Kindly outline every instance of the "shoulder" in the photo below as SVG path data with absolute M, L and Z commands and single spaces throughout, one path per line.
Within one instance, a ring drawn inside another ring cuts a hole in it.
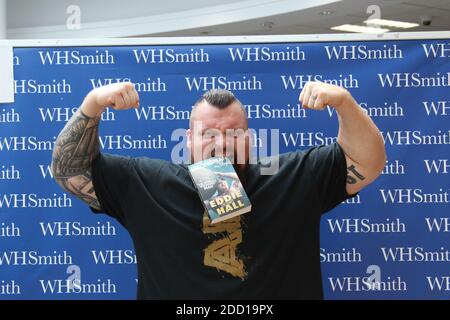
M 115 154 L 100 153 L 94 161 L 93 165 L 99 170 L 105 171 L 108 170 L 114 170 L 125 171 L 130 174 L 134 171 L 140 173 L 150 174 L 151 173 L 159 173 L 161 170 L 167 174 L 172 173 L 176 173 L 180 171 L 187 171 L 186 167 L 182 165 L 173 163 L 167 160 L 151 158 L 142 156 L 143 157 L 133 157 Z
M 271 163 L 278 161 L 280 165 L 287 165 L 301 161 L 308 161 L 326 158 L 332 155 L 343 154 L 342 150 L 338 143 L 336 142 L 331 144 L 315 146 L 308 149 L 301 149 L 287 152 L 272 156 L 259 159 L 256 164 L 259 166 L 263 166 L 264 164 Z
M 310 148 L 306 150 L 301 150 L 289 152 L 279 156 L 282 160 L 286 162 L 293 161 L 298 161 L 300 160 L 310 162 L 314 164 L 319 163 L 323 161 L 327 161 L 335 159 L 341 160 L 344 156 L 343 150 L 337 142 L 326 145 L 321 145 Z
M 152 177 L 161 179 L 176 179 L 180 178 L 184 179 L 189 176 L 188 170 L 186 165 L 174 163 L 170 161 L 145 157 L 137 157 L 131 159 L 131 163 L 138 175 L 144 175 L 148 177 Z
M 313 148 L 292 151 L 283 153 L 273 156 L 261 158 L 256 161 L 250 166 L 251 170 L 254 174 L 268 175 L 272 176 L 283 172 L 287 174 L 293 174 L 301 172 L 306 173 L 316 172 L 328 167 L 339 166 L 344 162 L 345 167 L 345 160 L 343 151 L 337 142 L 327 145 L 314 146 Z

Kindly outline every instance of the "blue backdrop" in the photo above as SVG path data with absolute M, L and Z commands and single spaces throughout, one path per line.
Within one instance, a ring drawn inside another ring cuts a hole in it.
M 101 142 L 105 152 L 159 158 L 170 160 L 171 149 L 182 140 L 171 140 L 171 133 L 178 128 L 187 128 L 191 106 L 203 92 L 214 87 L 232 90 L 247 108 L 251 127 L 255 129 L 278 129 L 279 153 L 333 142 L 336 138 L 338 123 L 334 109 L 328 108 L 321 112 L 301 109 L 297 98 L 305 82 L 314 79 L 345 86 L 380 128 L 386 143 L 388 161 L 381 177 L 357 196 L 323 216 L 321 224 L 321 255 L 324 291 L 326 299 L 450 299 L 449 251 L 450 247 L 449 189 L 450 97 L 450 44 L 448 39 L 413 40 L 347 41 L 231 44 L 53 47 L 18 47 L 14 49 L 15 103 L 0 105 L 0 299 L 135 299 L 137 280 L 134 250 L 127 232 L 115 221 L 103 215 L 95 215 L 80 201 L 63 191 L 52 178 L 50 170 L 51 152 L 56 137 L 89 90 L 104 84 L 120 81 L 134 81 L 140 94 L 141 109 L 118 112 L 111 110 L 105 111 L 100 128 Z M 80 279 L 83 286 L 71 284 L 73 279 Z

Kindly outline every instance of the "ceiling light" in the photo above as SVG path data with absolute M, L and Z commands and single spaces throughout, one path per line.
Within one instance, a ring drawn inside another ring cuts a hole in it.
M 364 23 L 371 25 L 375 25 L 391 27 L 398 28 L 405 28 L 403 29 L 417 27 L 419 26 L 419 24 L 399 21 L 380 19 L 368 19 L 370 20 L 365 20 Z
M 334 13 L 334 11 L 331 11 L 325 10 L 320 12 L 319 11 L 319 15 L 323 15 L 325 16 L 330 15 Z
M 266 28 L 271 29 L 272 29 L 272 28 L 274 24 L 274 22 L 268 21 L 264 22 L 261 24 L 261 25 Z
M 345 24 L 339 26 L 331 27 L 332 30 L 344 31 L 349 32 L 368 33 L 383 33 L 388 32 L 391 30 L 383 28 L 379 28 L 363 26 L 355 25 Z

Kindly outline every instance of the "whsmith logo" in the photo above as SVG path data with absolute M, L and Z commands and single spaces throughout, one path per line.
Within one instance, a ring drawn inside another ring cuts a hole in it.
M 379 81 L 382 87 L 394 87 L 399 88 L 403 87 L 406 88 L 413 87 L 411 88 L 422 87 L 446 87 L 450 86 L 450 72 L 443 74 L 437 72 L 432 75 L 423 76 L 419 71 L 414 73 L 378 73 Z
M 355 276 L 333 277 L 328 278 L 329 283 L 333 292 L 339 291 L 342 292 L 360 292 L 383 291 L 407 291 L 407 283 L 400 278 L 402 277 L 395 277 L 387 276 L 386 279 L 382 280 L 380 267 L 376 265 L 372 265 L 367 268 L 367 276 Z
M 348 219 L 327 219 L 328 226 L 332 234 L 333 233 L 402 233 L 406 232 L 406 224 L 402 222 L 399 218 L 394 219 L 392 222 L 390 218 L 386 218 L 384 222 L 374 222 L 367 218 L 361 218 L 363 219 L 355 218 L 351 219 L 347 218 Z
M 16 282 L 15 280 L 9 281 L 1 280 L 0 283 L 0 295 L 17 295 L 21 294 L 20 287 Z
M 448 174 L 450 171 L 450 163 L 449 159 L 423 159 L 428 174 L 434 173 L 439 174 Z
M 167 141 L 162 136 L 158 134 L 155 138 L 148 134 L 147 138 L 139 139 L 134 138 L 130 135 L 110 135 L 100 136 L 99 138 L 102 149 L 109 149 L 119 150 L 123 149 L 127 150 L 134 149 L 167 149 Z
M 299 147 L 311 147 L 320 145 L 324 144 L 326 145 L 334 143 L 337 139 L 337 136 L 327 136 L 322 132 L 298 132 L 292 133 L 282 132 L 283 141 L 286 146 Z
M 57 251 L 53 251 L 53 254 L 49 255 L 43 255 L 36 251 L 4 251 L 0 253 L 0 266 L 7 265 L 20 266 L 31 265 L 68 265 L 72 264 L 72 257 L 65 251 L 58 253 Z
M 98 294 L 117 293 L 117 288 L 115 284 L 109 278 L 105 281 L 98 279 L 96 283 L 85 283 L 80 280 L 76 279 L 73 280 L 69 279 L 43 280 L 39 280 L 41 287 L 43 294 Z
M 20 115 L 14 108 L 8 109 L 2 108 L 0 112 L 0 124 L 5 123 L 16 123 L 21 122 L 20 119 Z
M 4 166 L 6 165 L 1 165 L 0 170 L 0 180 L 20 180 L 20 170 L 19 170 L 14 166 L 16 165 Z
M 255 104 L 253 105 L 244 105 L 247 115 L 248 119 L 289 119 L 306 118 L 307 116 L 306 110 L 299 104 L 292 106 L 288 103 L 286 106 L 282 107 L 273 106 L 269 104 Z
M 78 109 L 78 107 L 68 108 L 69 107 L 62 108 L 64 107 L 54 107 L 50 108 L 50 107 L 45 108 L 40 106 L 38 109 L 42 120 L 42 122 L 67 122 Z M 110 110 L 110 108 L 106 108 L 101 116 L 101 121 L 115 121 L 115 113 Z
M 114 57 L 108 50 L 95 50 L 95 53 L 91 54 L 82 54 L 77 50 L 66 50 L 62 51 L 58 50 L 50 50 L 48 51 L 38 51 L 42 65 L 47 65 L 45 64 L 54 65 L 96 65 L 111 64 L 115 64 Z
M 448 217 L 434 218 L 426 217 L 425 219 L 429 232 L 450 232 L 450 218 Z
M 425 204 L 432 203 L 449 203 L 449 191 L 444 191 L 441 187 L 438 192 L 431 193 L 425 192 L 421 189 L 418 188 L 414 189 L 379 189 L 382 197 L 383 203 L 402 204 L 421 203 Z
M 73 236 L 113 236 L 117 235 L 116 228 L 112 226 L 110 222 L 102 223 L 97 220 L 97 225 L 82 225 L 81 222 L 76 221 L 72 222 L 64 221 L 56 221 L 54 222 L 39 222 L 43 236 L 55 236 L 59 237 L 64 236 L 68 237 Z
M 366 102 L 362 102 L 361 101 L 360 106 L 370 117 L 402 117 L 404 116 L 404 112 L 403 107 L 402 107 L 396 102 L 388 104 L 386 101 L 383 106 L 371 106 L 369 107 Z M 334 111 L 334 108 L 330 108 L 333 109 Z
M 132 79 L 128 77 L 119 77 L 115 78 L 90 78 L 89 80 L 93 89 L 114 83 L 132 82 L 137 92 L 163 92 L 167 91 L 167 83 L 163 81 L 160 77 L 154 78 L 147 77 L 146 81 L 140 81 L 136 79 Z
M 0 238 L 3 237 L 19 237 L 21 236 L 21 232 L 19 227 L 13 222 L 8 224 L 4 222 L 1 222 L 0 227 Z
M 262 81 L 258 80 L 257 75 L 245 75 L 237 79 L 234 76 L 232 80 L 226 76 L 212 76 L 190 77 L 184 77 L 189 91 L 207 91 L 211 89 L 223 89 L 231 91 L 245 91 L 262 90 Z
M 62 196 L 55 193 L 50 197 L 41 197 L 34 193 L 30 193 L 16 194 L 12 193 L 10 194 L 0 194 L 0 208 L 59 208 L 72 207 L 72 199 L 68 197 L 66 193 L 62 193 Z
M 381 249 L 383 257 L 385 261 L 400 262 L 450 262 L 450 251 L 441 246 L 438 250 L 430 251 L 426 250 L 422 247 L 382 247 Z
M 95 264 L 106 264 L 110 265 L 119 264 L 119 265 L 124 264 L 136 264 L 137 260 L 136 256 L 133 250 L 92 250 L 91 253 L 93 257 Z
M 419 130 L 412 130 L 414 131 L 406 130 L 405 131 L 399 130 L 391 131 L 381 132 L 382 136 L 384 140 L 385 144 L 396 145 L 446 145 L 450 144 L 450 130 L 444 131 L 438 130 L 437 133 L 428 134 L 424 134 Z
M 287 46 L 282 49 L 278 48 L 266 47 L 259 47 L 255 46 L 255 47 L 228 48 L 229 53 L 233 62 L 237 61 L 256 62 L 279 61 L 306 61 L 305 52 L 301 50 L 299 46 L 291 47 Z
M 388 160 L 387 159 L 386 164 L 382 172 L 380 173 L 383 175 L 401 175 L 405 174 L 405 165 L 400 163 L 399 160 L 390 161 Z
M 331 288 L 333 292 L 337 291 L 344 292 L 358 292 L 381 291 L 407 291 L 407 283 L 400 278 L 402 277 L 391 278 L 389 275 L 386 280 L 378 282 L 374 282 L 368 277 L 330 277 L 328 278 Z
M 321 263 L 343 263 L 362 262 L 362 256 L 360 252 L 358 252 L 354 247 L 349 250 L 345 248 L 341 248 L 341 252 L 330 252 L 323 248 L 321 248 L 320 251 L 320 259 Z
M 135 59 L 137 63 L 153 63 L 151 64 L 158 63 L 205 63 L 210 62 L 209 55 L 203 48 L 199 49 L 192 48 L 188 50 L 162 49 L 150 49 L 140 50 L 134 49 L 133 51 Z
M 360 105 L 361 109 L 368 115 L 371 117 L 404 117 L 404 109 L 395 102 L 389 105 L 386 101 L 383 106 L 368 106 L 366 102 L 361 102 Z M 330 117 L 332 117 L 336 113 L 334 108 L 326 105 L 326 109 Z
M 434 277 L 428 276 L 426 278 L 428 282 L 429 287 L 431 291 L 450 291 L 450 276 L 443 276 L 439 277 L 435 276 Z
M 432 44 L 422 44 L 422 47 L 427 58 L 449 58 L 450 56 L 450 43 L 434 43 Z
M 14 90 L 15 94 L 59 94 L 72 93 L 70 83 L 64 79 L 58 81 L 54 79 L 49 83 L 40 83 L 33 79 L 27 80 L 14 80 Z
M 445 101 L 439 100 L 441 101 L 422 101 L 427 117 L 428 116 L 432 115 L 433 116 L 449 116 L 450 114 L 450 103 L 449 101 Z
M 137 109 L 134 109 L 136 116 L 137 120 L 156 120 L 160 121 L 165 120 L 189 120 L 190 118 L 191 111 L 187 110 L 179 110 L 174 106 L 165 106 L 161 105 L 159 106 L 153 106 L 141 107 Z
M 281 75 L 282 84 L 285 90 L 301 90 L 308 81 L 318 81 L 339 86 L 346 88 L 359 88 L 359 83 L 358 79 L 351 74 L 345 75 L 339 74 L 338 78 L 326 78 L 322 75 L 318 74 L 313 75 L 309 74 L 310 75 Z
M 330 46 L 326 45 L 325 47 L 328 59 L 329 60 L 366 60 L 399 59 L 403 59 L 403 54 L 401 49 L 397 48 L 397 45 L 394 44 L 389 46 L 384 44 L 382 48 L 369 48 L 365 45 L 348 45 Z
M 0 137 L 0 151 L 46 151 L 53 150 L 56 141 L 56 137 L 54 136 L 52 141 L 39 139 L 35 136 L 12 136 L 10 137 Z

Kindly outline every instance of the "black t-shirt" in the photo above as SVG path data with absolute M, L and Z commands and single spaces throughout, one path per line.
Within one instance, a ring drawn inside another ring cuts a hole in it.
M 280 155 L 278 172 L 273 175 L 260 175 L 260 164 L 251 164 L 248 168 L 245 189 L 252 204 L 251 212 L 217 224 L 210 225 L 201 201 L 191 180 L 186 166 L 144 157 L 134 158 L 104 154 L 100 154 L 93 163 L 93 184 L 103 211 L 118 220 L 129 232 L 133 241 L 137 258 L 138 276 L 138 299 L 323 299 L 320 263 L 320 219 L 322 214 L 330 210 L 349 197 L 346 191 L 346 163 L 344 154 L 337 142 L 327 146 L 314 147 L 306 151 L 291 152 Z

